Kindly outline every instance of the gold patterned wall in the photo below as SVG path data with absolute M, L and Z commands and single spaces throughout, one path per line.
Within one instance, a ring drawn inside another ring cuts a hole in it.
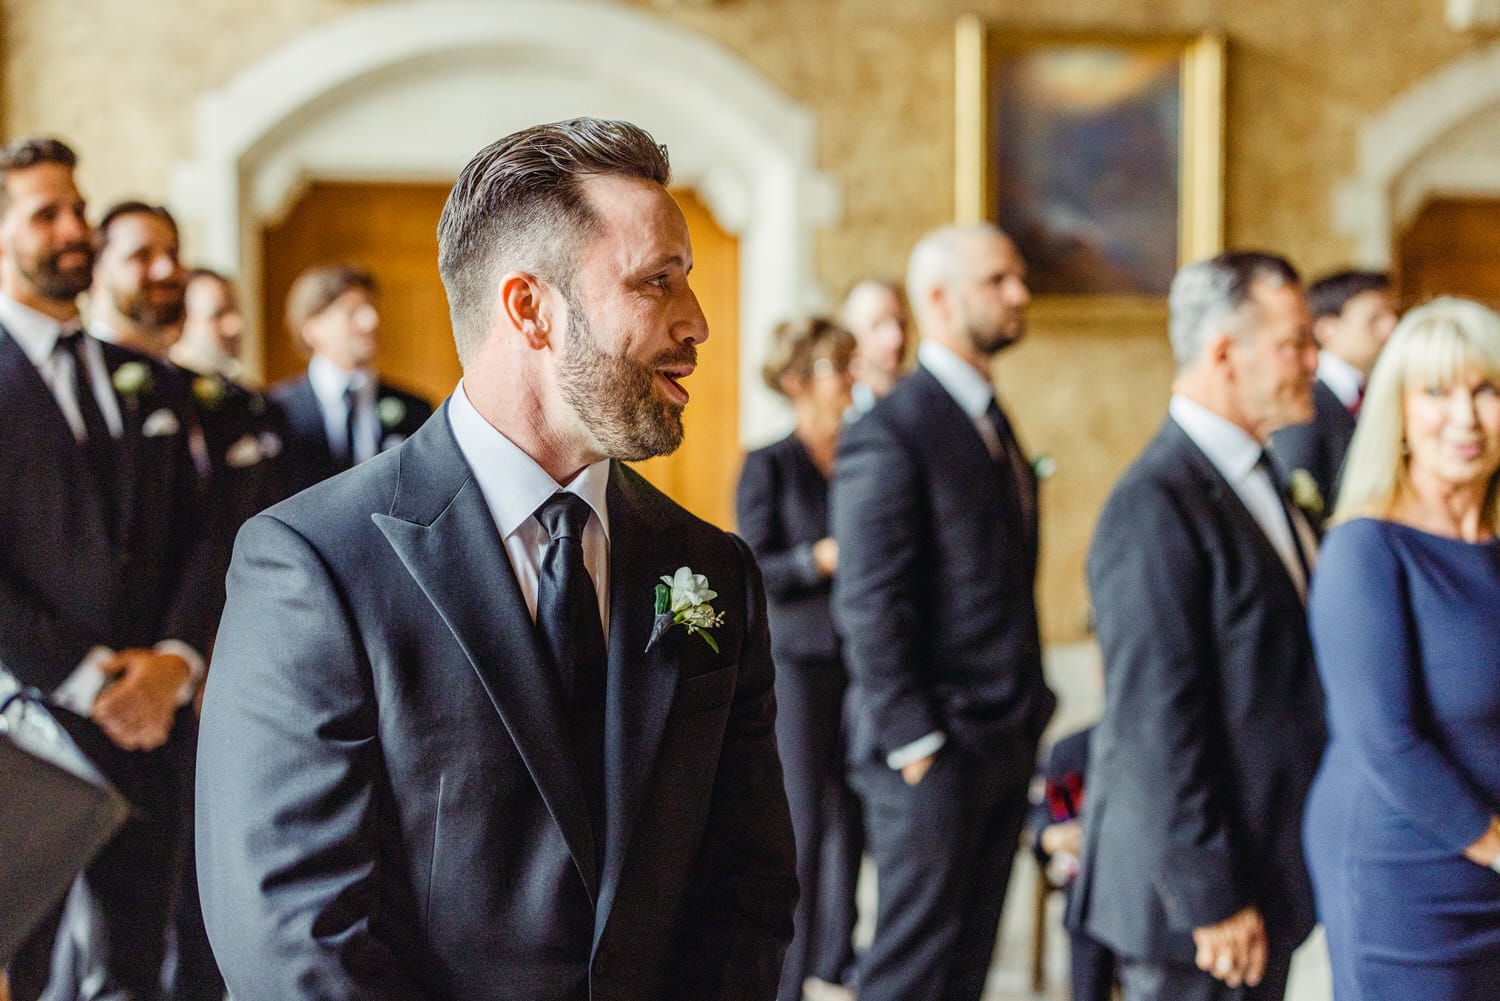
M 639 0 L 634 5 L 716 40 L 817 116 L 818 166 L 842 184 L 843 220 L 820 237 L 816 258 L 820 282 L 834 294 L 865 273 L 900 273 L 909 247 L 925 230 L 949 220 L 954 202 L 954 22 L 970 12 L 1025 31 L 1222 32 L 1229 38 L 1225 227 L 1231 245 L 1280 250 L 1310 273 L 1345 264 L 1352 247 L 1330 228 L 1332 188 L 1355 170 L 1359 127 L 1415 81 L 1489 40 L 1454 34 L 1443 24 L 1443 0 L 1051 0 L 732 0 L 682 6 Z M 0 0 L 3 78 L 0 82 L 0 120 L 9 134 L 45 132 L 61 135 L 82 151 L 82 180 L 95 205 L 126 196 L 166 198 L 169 167 L 191 155 L 195 100 L 299 32 L 363 5 L 362 0 L 206 0 L 130 3 L 119 0 Z M 1096 512 L 1109 486 L 1161 419 L 1172 372 L 1161 317 L 1141 314 L 1101 322 L 1062 315 L 1035 316 L 1029 341 L 999 362 L 999 382 L 1029 447 L 1055 455 L 1058 472 L 1045 488 L 1045 560 L 1041 588 L 1045 632 L 1054 640 L 1077 638 L 1087 620 L 1081 563 Z

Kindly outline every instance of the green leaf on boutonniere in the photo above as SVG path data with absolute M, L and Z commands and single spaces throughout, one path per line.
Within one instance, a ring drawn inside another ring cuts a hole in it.
M 660 615 L 667 613 L 670 609 L 670 588 L 664 583 L 658 583 L 655 589 L 655 604 L 654 608 L 655 614 Z

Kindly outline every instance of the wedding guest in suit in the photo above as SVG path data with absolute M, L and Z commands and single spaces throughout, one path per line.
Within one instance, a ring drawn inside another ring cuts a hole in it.
M 630 123 L 582 119 L 525 129 L 484 148 L 461 173 L 439 221 L 439 260 L 464 377 L 439 413 L 402 445 L 256 516 L 240 532 L 204 711 L 198 792 L 199 871 L 208 929 L 232 995 L 241 998 L 483 998 L 498 1001 L 642 1001 L 666 998 L 765 1000 L 777 990 L 796 894 L 792 834 L 775 743 L 773 675 L 761 577 L 745 543 L 689 515 L 622 463 L 674 451 L 682 439 L 687 379 L 709 330 L 687 278 L 694 260 L 685 219 L 669 194 L 666 150 Z
M 375 370 L 380 325 L 375 278 L 369 272 L 348 265 L 328 265 L 311 268 L 296 279 L 287 296 L 286 321 L 296 343 L 311 355 L 305 374 L 272 388 L 272 397 L 284 413 L 287 428 L 286 487 L 291 494 L 402 443 L 433 413 L 429 402 L 382 379 Z
M 1104 663 L 1105 711 L 1092 739 L 1081 877 L 1073 892 L 1069 923 L 1116 951 L 1126 1001 L 1282 998 L 1292 951 L 1314 927 L 1312 898 L 1298 838 L 1303 804 L 1325 740 L 1321 696 L 1305 624 L 1304 593 L 1317 545 L 1311 527 L 1292 505 L 1263 449 L 1271 431 L 1310 416 L 1315 350 L 1307 307 L 1296 273 L 1282 258 L 1234 251 L 1186 266 L 1174 278 L 1169 297 L 1170 337 L 1177 370 L 1167 421 L 1115 487 L 1100 517 L 1088 557 L 1088 580 Z
M 807 979 L 810 994 L 832 996 L 853 964 L 852 936 L 856 919 L 855 892 L 863 840 L 858 805 L 845 779 L 846 741 L 842 721 L 847 678 L 829 609 L 831 586 L 838 562 L 838 545 L 829 534 L 828 485 L 840 430 L 849 405 L 855 340 L 847 331 L 821 318 L 782 323 L 774 333 L 763 375 L 767 385 L 790 400 L 797 418 L 795 430 L 783 440 L 747 455 L 738 488 L 738 526 L 764 573 L 776 673 L 777 734 L 796 839 L 800 893 L 794 933 L 778 996 L 781 1001 L 801 1001 Z
M 0 536 L 0 659 L 24 682 L 47 694 L 59 720 L 82 749 L 136 807 L 132 817 L 86 871 L 75 892 L 98 922 L 80 962 L 103 997 L 158 998 L 164 933 L 180 858 L 182 793 L 191 766 L 191 712 L 186 705 L 201 669 L 211 614 L 197 585 L 197 483 L 182 422 L 164 391 L 171 374 L 150 359 L 81 333 L 75 299 L 90 283 L 94 259 L 92 236 L 74 178 L 75 154 L 56 139 L 24 139 L 0 149 L 0 463 L 0 519 L 8 527 Z M 49 974 L 54 920 L 28 946 L 9 971 L 17 1001 L 39 997 Z
M 1299 482 L 1293 482 L 1293 489 L 1307 494 L 1303 507 L 1320 512 L 1316 527 L 1332 512 L 1337 493 L 1340 473 L 1361 407 L 1366 383 L 1380 351 L 1397 323 L 1388 276 L 1381 272 L 1345 271 L 1324 278 L 1310 285 L 1307 295 L 1313 318 L 1315 336 L 1320 346 L 1317 377 L 1313 391 L 1313 419 L 1281 429 L 1272 434 L 1271 449 L 1285 471 L 1297 481 L 1307 477 L 1317 486 L 1316 497 Z
M 1056 703 L 1044 682 L 1033 588 L 1037 555 L 1037 483 L 989 381 L 993 357 L 1023 336 L 1028 298 L 1024 264 L 1008 237 L 990 225 L 944 227 L 926 236 L 912 252 L 907 286 L 921 335 L 918 368 L 840 436 L 832 497 L 832 525 L 840 549 L 832 606 L 853 684 L 852 780 L 865 805 L 867 843 L 877 868 L 879 908 L 874 937 L 858 972 L 860 1001 L 978 1001 L 991 963 L 1011 867 L 1025 815 L 1037 741 Z
M 1336 1001 L 1421 997 L 1425 1001 L 1497 1001 L 1500 997 L 1500 744 L 1500 431 L 1500 315 L 1466 300 L 1440 299 L 1410 312 L 1397 328 L 1372 375 L 1335 515 L 1314 583 L 1309 615 L 1317 661 L 1326 691 L 1331 739 L 1308 804 L 1305 834 L 1320 916 L 1327 930 Z
M 910 324 L 907 308 L 898 283 L 870 277 L 855 284 L 846 295 L 840 314 L 841 324 L 856 337 L 857 348 L 851 368 L 855 378 L 853 400 L 856 413 L 863 413 L 872 408 L 876 400 L 888 394 L 905 370 Z

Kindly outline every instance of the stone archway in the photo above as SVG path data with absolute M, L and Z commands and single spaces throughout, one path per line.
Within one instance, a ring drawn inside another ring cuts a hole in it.
M 785 421 L 782 404 L 759 383 L 766 334 L 781 317 L 825 302 L 812 277 L 814 231 L 832 222 L 840 209 L 836 184 L 815 169 L 814 118 L 716 43 L 638 10 L 598 0 L 408 0 L 363 8 L 291 40 L 198 101 L 195 157 L 173 171 L 171 204 L 200 260 L 239 276 L 247 306 L 259 300 L 258 229 L 291 206 L 303 185 L 314 179 L 450 181 L 474 152 L 496 137 L 530 124 L 586 114 L 635 120 L 670 147 L 677 180 L 696 189 L 720 225 L 740 239 L 741 428 L 757 440 Z
M 1500 156 L 1500 46 L 1500 42 L 1455 61 L 1411 86 L 1359 132 L 1358 175 L 1339 186 L 1335 193 L 1334 220 L 1337 230 L 1355 239 L 1357 259 L 1362 266 L 1384 268 L 1390 265 L 1392 236 L 1410 222 L 1429 195 L 1500 195 L 1500 172 L 1494 167 Z

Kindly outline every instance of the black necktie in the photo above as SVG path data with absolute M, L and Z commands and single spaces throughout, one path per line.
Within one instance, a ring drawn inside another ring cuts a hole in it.
M 1033 488 L 1033 475 L 1006 416 L 993 397 L 986 410 L 986 418 L 995 430 L 1002 452 L 997 461 L 1003 463 L 1009 472 L 1015 491 L 1015 500 L 1024 525 L 1029 534 L 1035 523 Z
M 1292 544 L 1303 573 L 1304 585 L 1310 583 L 1311 571 L 1292 509 L 1288 492 L 1280 477 L 1275 463 L 1266 451 L 1262 450 L 1256 464 L 1263 468 L 1273 488 L 1278 500 L 1291 537 Z
M 85 439 L 81 444 L 96 486 L 105 504 L 107 524 L 113 529 L 115 525 L 114 495 L 116 470 L 113 439 L 93 391 L 93 385 L 83 333 L 78 330 L 59 336 L 55 350 L 71 355 L 73 363 L 73 393 L 84 424 Z
M 352 467 L 356 462 L 355 439 L 355 432 L 358 397 L 357 391 L 352 385 L 345 388 L 343 396 L 346 407 L 346 432 L 344 453 L 341 457 L 345 468 Z
M 584 561 L 583 536 L 591 511 L 586 501 L 571 492 L 554 493 L 535 513 L 551 539 L 542 554 L 537 597 L 537 623 L 559 676 L 597 849 L 596 860 L 602 856 L 604 825 L 604 723 L 607 656 L 596 588 Z

